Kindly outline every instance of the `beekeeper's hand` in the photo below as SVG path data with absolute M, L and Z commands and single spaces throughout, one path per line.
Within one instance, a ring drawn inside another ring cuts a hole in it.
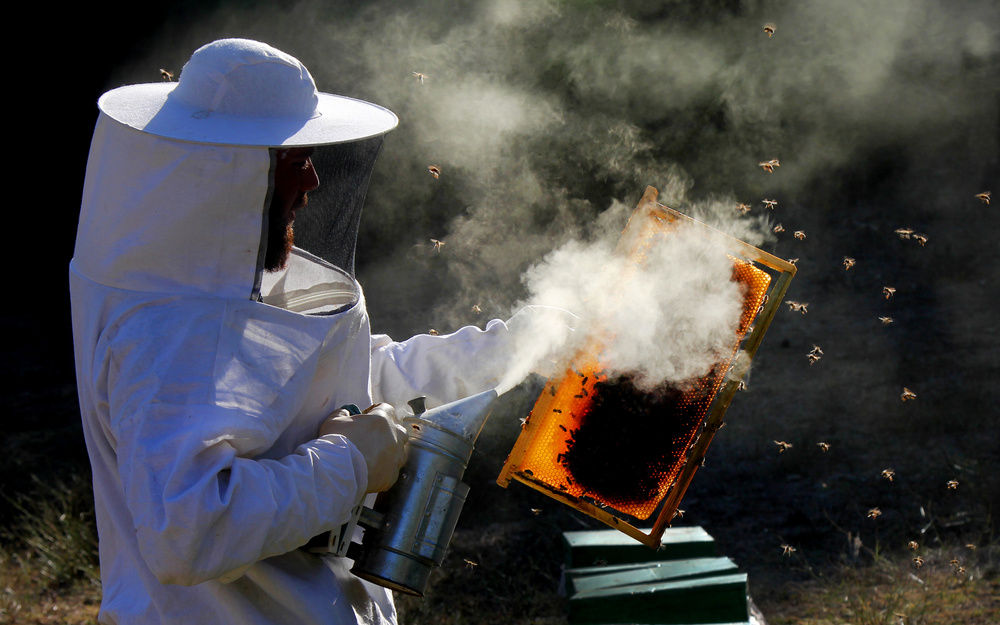
M 407 428 L 396 419 L 395 410 L 390 404 L 380 403 L 368 408 L 360 414 L 351 414 L 345 407 L 335 411 L 321 424 L 319 435 L 338 434 L 345 436 L 360 451 L 366 462 L 368 474 L 367 493 L 386 491 L 393 485 L 398 477 L 399 471 L 406 460 L 406 451 L 404 446 L 409 436 Z

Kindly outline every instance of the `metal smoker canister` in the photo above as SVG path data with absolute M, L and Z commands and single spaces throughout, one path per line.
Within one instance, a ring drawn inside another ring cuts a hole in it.
M 359 577 L 396 591 L 418 596 L 423 596 L 432 568 L 442 563 L 470 487 L 461 481 L 479 433 L 497 396 L 496 391 L 488 391 L 402 420 L 411 431 L 407 445 L 407 461 L 402 468 L 398 479 L 391 489 L 379 495 L 372 511 L 364 510 L 358 523 L 365 527 L 362 552 L 351 571 Z

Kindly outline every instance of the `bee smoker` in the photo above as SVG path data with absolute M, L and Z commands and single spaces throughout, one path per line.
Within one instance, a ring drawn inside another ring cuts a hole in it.
M 362 508 L 356 522 L 366 529 L 358 555 L 355 542 L 346 554 L 355 560 L 352 573 L 365 580 L 406 594 L 423 596 L 432 568 L 442 563 L 470 487 L 461 481 L 477 439 L 498 395 L 494 389 L 426 411 L 422 410 L 422 399 L 410 402 L 416 413 L 402 421 L 411 430 L 407 446 L 407 461 L 401 469 L 397 482 L 387 491 L 379 494 L 372 509 Z

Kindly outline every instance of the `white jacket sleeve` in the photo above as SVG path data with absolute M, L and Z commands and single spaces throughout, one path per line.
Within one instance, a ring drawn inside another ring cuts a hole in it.
M 494 388 L 501 394 L 522 380 L 530 373 L 551 374 L 550 365 L 570 344 L 576 317 L 567 311 L 553 307 L 529 306 L 522 309 L 506 322 L 494 319 L 483 329 L 472 326 L 466 326 L 451 334 L 439 336 L 417 335 L 406 341 L 395 342 L 385 335 L 372 336 L 372 392 L 376 401 L 384 401 L 398 407 L 418 396 L 426 396 L 426 406 L 430 408 Z

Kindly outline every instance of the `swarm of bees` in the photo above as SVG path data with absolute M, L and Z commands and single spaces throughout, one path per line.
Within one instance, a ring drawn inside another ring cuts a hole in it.
M 976 194 L 975 197 L 983 202 L 984 204 L 989 205 L 990 203 L 990 197 L 991 195 L 990 190 L 982 193 Z
M 890 469 L 884 469 L 881 473 L 881 477 L 882 477 L 892 482 L 895 474 L 894 470 Z
M 800 312 L 805 315 L 807 312 L 808 303 L 799 302 L 790 300 L 785 301 L 789 306 L 789 310 L 792 312 Z
M 883 325 L 888 325 L 892 323 L 894 321 L 892 317 L 884 316 L 880 316 L 879 319 Z
M 785 544 L 781 545 L 783 552 L 784 557 L 785 556 L 791 556 L 796 550 L 795 548 L 789 545 Z
M 904 401 L 913 400 L 917 397 L 916 393 L 909 389 L 904 387 L 903 391 L 901 395 L 901 400 Z
M 869 510 L 867 514 L 867 518 L 876 519 L 882 514 L 879 508 L 876 507 Z
M 883 295 L 884 293 L 886 299 L 889 299 L 896 291 L 897 290 L 893 287 L 892 287 L 887 286 L 883 287 Z
M 172 72 L 162 68 L 158 71 L 160 71 L 162 80 L 168 82 L 173 81 L 174 76 Z M 988 198 L 987 196 L 987 204 L 988 202 Z M 988 196 L 988 193 L 986 195 Z
M 744 203 L 740 203 L 736 206 L 736 210 L 740 211 L 743 215 L 745 215 L 751 210 L 750 206 Z
M 804 240 L 806 237 L 805 231 L 799 230 L 794 232 L 794 237 L 800 240 Z
M 779 441 L 775 440 L 774 443 L 779 447 L 779 453 L 781 453 L 788 449 L 792 448 L 794 446 L 791 444 L 783 441 Z
M 765 199 L 761 201 L 767 209 L 772 209 L 772 211 L 777 204 L 777 200 Z
M 430 165 L 427 169 L 432 176 L 436 179 L 438 179 L 442 172 L 440 167 L 435 165 Z
M 776 30 L 776 25 L 773 23 L 767 23 L 763 25 L 763 31 L 767 34 L 769 38 L 773 35 Z
M 770 159 L 770 160 L 763 162 L 758 163 L 758 166 L 762 167 L 767 173 L 773 173 L 774 169 L 775 168 L 780 166 L 778 159 Z
M 845 270 L 849 270 L 851 268 L 856 264 L 856 260 L 854 258 L 850 257 L 844 257 L 843 263 L 845 267 Z

